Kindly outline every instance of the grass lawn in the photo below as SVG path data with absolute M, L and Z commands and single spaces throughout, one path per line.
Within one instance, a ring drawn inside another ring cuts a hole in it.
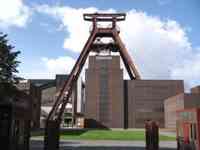
M 61 139 L 74 140 L 127 140 L 144 141 L 145 139 L 145 135 L 144 131 L 121 131 L 103 130 L 89 130 L 87 131 L 62 131 L 60 135 L 61 137 Z M 162 135 L 160 135 L 160 141 L 175 141 L 176 139 L 175 137 L 171 137 Z M 32 135 L 35 136 L 41 136 L 41 134 L 39 135 Z

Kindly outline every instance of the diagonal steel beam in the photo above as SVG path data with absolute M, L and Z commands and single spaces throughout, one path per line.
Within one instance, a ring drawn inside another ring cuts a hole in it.
M 92 33 L 89 37 L 82 51 L 81 52 L 81 53 L 78 58 L 76 63 L 73 68 L 70 74 L 70 75 L 64 84 L 64 85 L 61 90 L 52 108 L 52 109 L 49 114 L 47 118 L 47 120 L 53 119 L 54 114 L 55 116 L 56 111 L 61 103 L 62 103 L 64 96 L 64 92 L 66 92 L 67 90 L 68 94 L 67 93 L 68 100 L 70 95 L 69 90 L 70 92 L 73 84 L 74 84 L 73 80 L 74 76 L 75 76 L 79 75 L 77 73 L 82 69 L 81 67 L 83 62 L 84 64 L 85 56 L 87 60 L 87 57 L 89 49 L 90 46 L 95 39 L 96 33 L 96 29 L 94 29 L 94 31 Z
M 113 37 L 116 43 L 119 47 L 119 51 L 123 61 L 128 72 L 131 79 L 141 79 L 141 77 L 131 57 L 128 52 L 128 51 L 122 41 L 117 30 L 113 30 L 112 33 L 113 33 Z
M 78 66 L 77 72 L 73 77 L 73 79 L 71 83 L 72 83 L 70 87 L 72 88 L 69 89 L 69 93 L 66 98 L 63 102 L 61 106 L 61 108 L 58 115 L 58 120 L 61 121 L 61 118 L 64 111 L 65 107 L 68 102 L 70 96 L 72 92 L 74 85 L 77 81 L 79 76 L 86 61 L 88 56 L 91 49 L 88 48 L 90 47 L 86 47 L 86 52 L 83 57 L 83 58 L 80 63 L 79 68 Z M 93 38 L 92 43 L 94 40 Z M 94 36 L 95 38 L 95 35 Z M 89 44 L 90 46 L 90 43 Z

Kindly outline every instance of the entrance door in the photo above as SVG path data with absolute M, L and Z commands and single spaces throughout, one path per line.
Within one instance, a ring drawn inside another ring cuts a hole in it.
M 190 124 L 188 123 L 184 123 L 183 126 L 183 139 L 185 144 L 189 144 L 190 128 Z

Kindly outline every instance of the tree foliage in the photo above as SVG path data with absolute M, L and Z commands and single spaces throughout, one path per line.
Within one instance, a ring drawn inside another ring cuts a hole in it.
M 14 91 L 16 90 L 15 86 L 14 86 L 17 81 L 17 78 L 16 73 L 18 72 L 17 68 L 20 62 L 18 60 L 17 62 L 17 57 L 20 53 L 20 51 L 14 51 L 14 47 L 8 43 L 7 36 L 6 34 L 0 33 L 0 98 L 8 97 L 12 97 L 13 94 L 14 96 Z

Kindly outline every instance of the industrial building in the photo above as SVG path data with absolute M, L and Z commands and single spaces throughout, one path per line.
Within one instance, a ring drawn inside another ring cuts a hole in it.
M 172 117 L 169 116 L 174 114 L 174 117 L 179 105 L 174 107 L 174 102 L 179 103 L 179 99 L 180 97 L 185 101 L 186 94 L 184 94 L 184 85 L 182 80 L 143 80 L 134 62 L 128 52 L 119 35 L 120 31 L 116 24 L 117 22 L 125 20 L 126 14 L 121 13 L 111 14 L 103 14 L 95 13 L 93 14 L 84 14 L 83 16 L 84 20 L 92 22 L 92 27 L 90 31 L 90 35 L 71 72 L 67 77 L 66 75 L 56 76 L 56 80 L 30 80 L 30 83 L 37 87 L 34 94 L 39 99 L 37 105 L 36 113 L 37 118 L 40 117 L 40 126 L 46 122 L 45 139 L 46 146 L 52 142 L 51 138 L 54 138 L 58 142 L 58 135 L 50 134 L 55 130 L 57 134 L 60 126 L 68 122 L 68 112 L 71 112 L 72 125 L 78 120 L 80 116 L 85 119 L 84 126 L 87 128 L 143 128 L 146 120 L 153 120 L 158 122 L 160 127 L 170 127 L 171 123 L 176 120 Z M 85 83 L 83 84 L 78 80 L 78 78 L 89 55 L 89 64 L 85 74 Z M 131 80 L 124 80 L 124 71 L 121 67 L 120 61 L 121 59 Z M 109 22 L 110 26 L 99 26 L 100 22 Z M 193 95 L 199 93 L 199 87 L 192 89 Z M 192 105 L 196 105 L 196 97 Z M 90 52 L 97 54 L 92 56 L 91 57 Z M 170 99 L 175 99 L 174 101 Z
M 128 120 L 128 127 L 131 128 L 143 128 L 144 126 L 144 122 L 147 120 L 153 120 L 158 122 L 160 127 L 164 128 L 164 102 L 166 98 L 182 93 L 184 90 L 183 85 L 183 81 L 179 80 L 140 80 L 130 81 L 131 80 L 127 81 L 127 90 L 128 108 L 127 112 Z
M 56 79 L 34 79 L 22 80 L 17 86 L 19 90 L 24 91 L 32 97 L 31 103 L 32 101 L 32 108 L 32 120 L 31 127 L 34 128 L 44 128 L 46 119 L 50 111 L 51 110 L 60 89 L 61 88 L 68 77 L 68 75 L 64 74 L 57 74 L 55 78 Z M 77 124 L 77 120 L 75 118 L 75 114 L 82 115 L 83 113 L 84 90 L 84 86 L 82 81 L 81 78 L 77 81 L 77 83 L 73 89 L 72 96 L 71 94 L 70 100 L 65 109 L 63 116 L 61 127 L 71 127 L 76 125 Z
M 200 86 L 196 86 L 191 89 L 191 93 L 184 93 L 184 92 L 175 96 L 170 97 L 165 100 L 164 104 L 165 116 L 164 115 L 165 121 L 165 127 L 168 128 L 175 128 L 176 126 L 176 121 L 177 119 L 175 113 L 176 115 L 176 111 L 186 109 L 196 108 L 200 107 Z
M 89 56 L 89 63 L 88 68 L 86 71 L 86 79 L 85 83 L 86 87 L 86 98 L 85 111 L 84 116 L 86 120 L 86 127 L 90 127 L 121 128 L 143 128 L 145 121 L 149 120 L 153 120 L 158 121 L 161 127 L 164 127 L 164 100 L 170 97 L 184 92 L 184 86 L 182 80 L 123 80 L 123 69 L 120 68 L 120 56 L 104 55 L 97 55 L 95 56 Z
M 200 86 L 197 86 L 191 89 L 191 93 L 184 93 L 184 85 L 182 80 L 142 80 L 144 79 L 136 80 L 125 80 L 123 76 L 125 70 L 121 66 L 120 55 L 98 55 L 89 56 L 89 62 L 88 67 L 85 72 L 85 84 L 80 78 L 77 82 L 76 86 L 73 89 L 72 95 L 69 102 L 66 106 L 65 112 L 62 120 L 61 127 L 71 127 L 73 124 L 75 127 L 96 128 L 143 128 L 145 120 L 155 120 L 159 122 L 160 127 L 171 128 L 176 128 L 176 110 L 198 107 L 200 107 Z M 61 75 L 56 75 L 55 79 L 32 79 L 20 81 L 20 82 L 17 86 L 19 90 L 23 91 L 30 95 L 31 99 L 32 115 L 31 128 L 44 128 L 46 119 L 54 103 L 60 89 L 69 76 L 63 74 Z M 85 121 L 83 122 L 83 117 Z
M 85 75 L 86 79 L 85 83 L 86 87 L 86 98 L 85 111 L 84 116 L 86 120 L 85 125 L 87 127 L 104 127 L 123 128 L 124 126 L 124 108 L 123 75 L 123 71 L 120 67 L 120 57 L 118 56 L 90 56 L 89 59 L 89 65 Z

